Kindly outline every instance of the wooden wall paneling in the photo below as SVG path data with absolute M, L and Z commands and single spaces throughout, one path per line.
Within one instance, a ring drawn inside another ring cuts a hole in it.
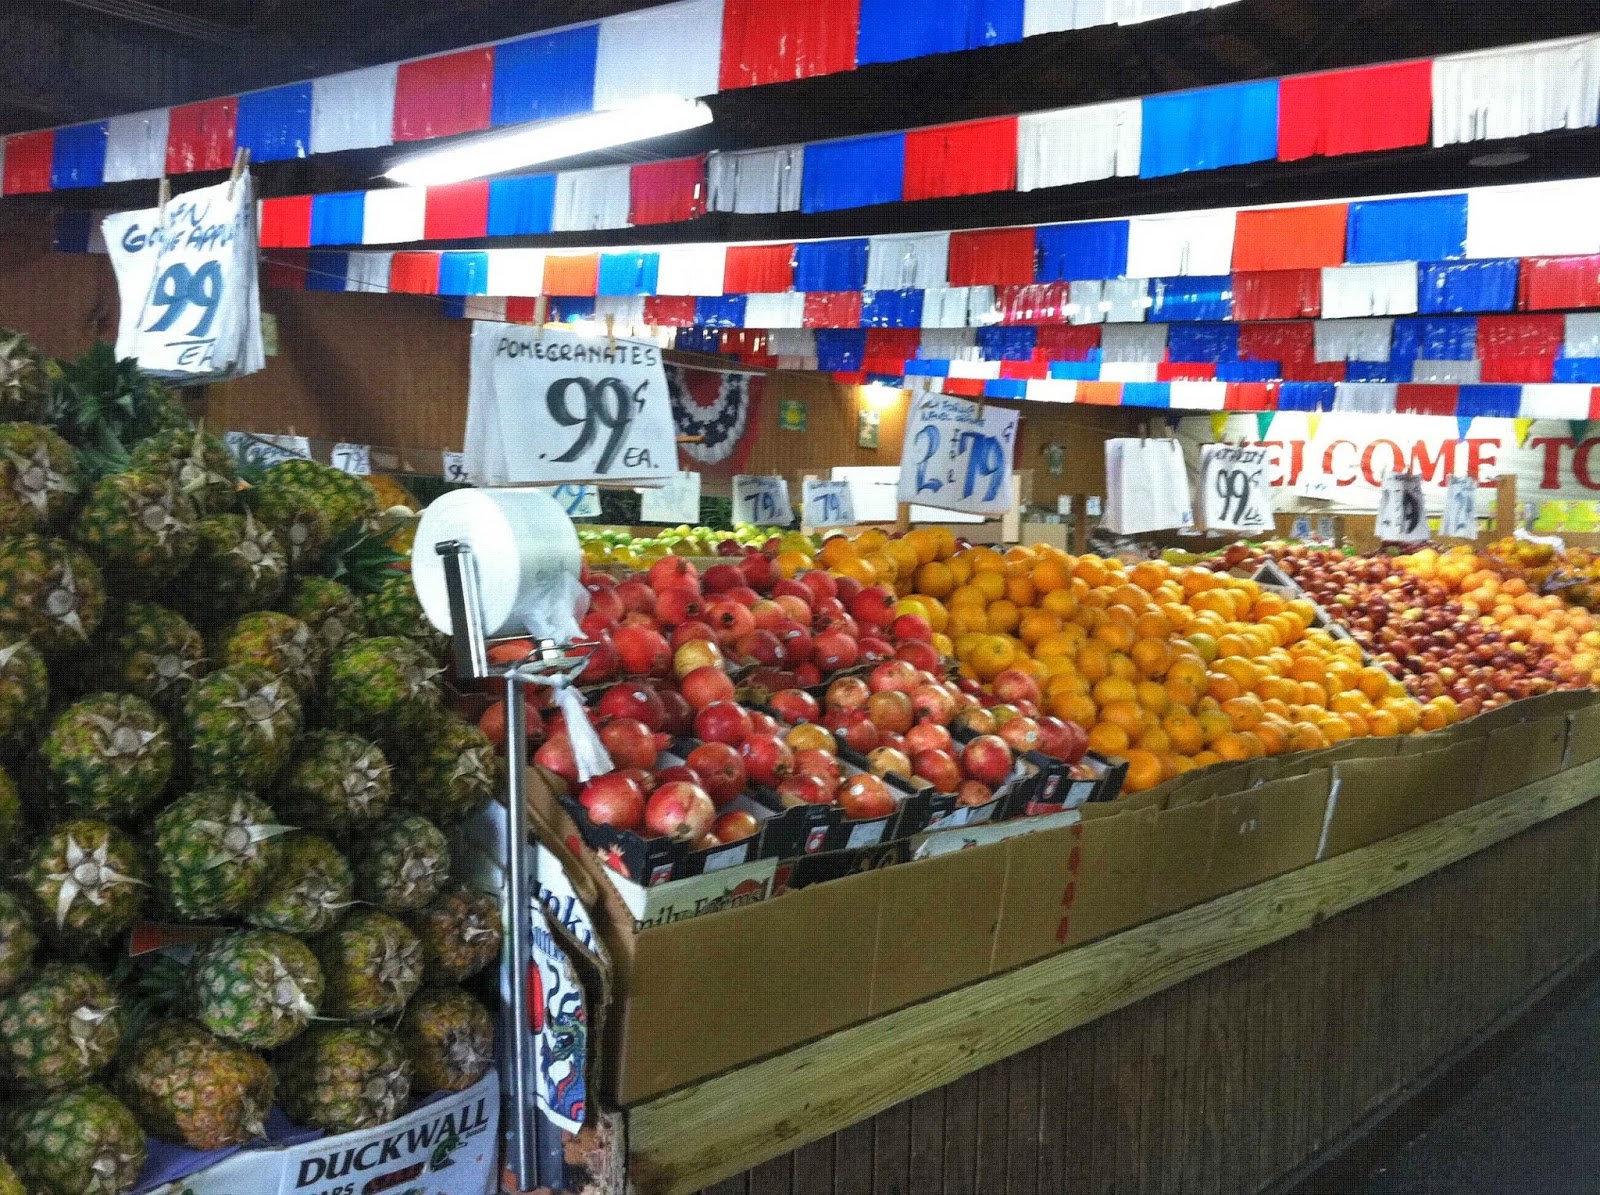
M 1046 1043 L 1040 1047 L 1040 1089 L 1036 1125 L 1038 1144 L 1036 1155 L 1036 1190 L 1042 1195 L 1067 1189 L 1064 1173 L 1064 1152 L 1066 1147 L 1069 1122 L 1067 1095 L 1069 1083 L 1066 1037 Z
M 793 1153 L 792 1195 L 830 1195 L 834 1188 L 835 1157 L 836 1151 L 834 1137 L 826 1137 L 801 1147 Z
M 749 1173 L 748 1195 L 791 1195 L 793 1178 L 793 1153 L 774 1158 L 752 1169 Z
M 1162 1069 L 1156 1080 L 1158 1112 L 1149 1142 L 1158 1164 L 1152 1175 L 1158 1189 L 1175 1189 L 1181 1177 L 1186 1145 L 1185 1111 L 1188 1099 L 1187 1062 L 1191 1040 L 1187 1015 L 1186 993 L 1180 988 L 1169 990 L 1158 997 L 1162 1004 Z
M 840 1131 L 835 1136 L 835 1195 L 871 1195 L 873 1181 L 874 1126 L 870 1119 Z
M 56 254 L 51 251 L 49 234 L 41 231 L 48 222 L 25 220 L 21 211 L 0 222 L 0 326 L 23 331 L 38 348 L 51 355 L 70 358 L 81 355 L 99 339 L 115 338 L 118 305 L 115 278 L 107 256 Z
M 945 1087 L 944 1152 L 942 1171 L 944 1195 L 960 1195 L 964 1192 L 976 1190 L 976 1149 L 979 1119 L 979 1075 L 973 1072 Z
M 748 1195 L 749 1189 L 749 1177 L 748 1172 L 723 1181 L 703 1190 L 702 1195 Z
M 908 1137 L 907 1192 L 938 1192 L 942 1186 L 945 1131 L 945 1089 L 939 1088 L 909 1100 L 910 1120 Z
M 985 1067 L 978 1072 L 977 1124 L 974 1162 L 976 1189 L 1005 1191 L 1008 1151 L 1008 1072 L 1012 1058 Z
M 1007 1090 L 1006 1131 L 1004 1154 L 1005 1191 L 1010 1195 L 1033 1195 L 1037 1188 L 1042 1057 L 1045 1048 L 1041 1046 L 1023 1052 L 1010 1060 L 1006 1068 Z
M 1094 1114 L 1096 1057 L 1094 1031 L 1095 1025 L 1091 1024 L 1059 1038 L 1066 1081 L 1063 1100 L 1066 1128 L 1063 1146 L 1063 1182 L 1059 1188 L 1063 1191 L 1091 1191 L 1096 1131 Z
M 911 1102 L 905 1101 L 874 1118 L 872 1189 L 875 1195 L 904 1195 L 909 1158 Z
M 1134 1023 L 1123 1027 L 1113 1043 L 1117 1060 L 1115 1106 L 1118 1113 L 1118 1125 L 1116 1161 L 1118 1171 L 1128 1176 L 1131 1190 L 1145 1190 L 1149 1162 L 1148 1131 L 1151 1118 L 1149 1099 L 1153 1089 L 1150 1084 L 1150 1042 L 1159 1037 L 1164 1025 L 1158 1001 L 1144 1001 L 1125 1011 Z

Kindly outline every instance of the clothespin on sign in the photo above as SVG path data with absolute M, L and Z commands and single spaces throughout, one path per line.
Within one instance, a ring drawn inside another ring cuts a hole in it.
M 165 210 L 171 198 L 171 187 L 170 178 L 164 173 L 160 179 L 158 190 L 158 222 L 164 218 Z
M 227 196 L 230 200 L 233 195 L 234 188 L 242 174 L 248 168 L 250 157 L 250 148 L 239 148 L 236 153 L 230 175 Z
M 616 345 L 615 330 L 615 314 L 607 314 L 605 322 L 608 346 L 608 350 L 614 350 Z
M 536 340 L 542 340 L 545 325 L 548 313 L 548 297 L 541 295 L 536 298 L 535 305 L 534 322 L 536 326 Z

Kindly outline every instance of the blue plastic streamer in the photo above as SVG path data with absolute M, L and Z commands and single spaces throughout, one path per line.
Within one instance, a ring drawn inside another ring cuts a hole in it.
M 1470 361 L 1477 357 L 1477 321 L 1474 317 L 1444 316 L 1440 317 L 1409 317 L 1395 320 L 1390 361 L 1396 365 L 1424 361 Z
M 894 133 L 807 145 L 804 151 L 801 208 L 807 213 L 862 207 L 900 201 L 903 191 L 905 133 Z
M 1099 361 L 1054 361 L 1049 364 L 1049 377 L 1056 380 L 1098 381 L 1101 367 Z
M 1348 214 L 1346 259 L 1348 263 L 1407 262 L 1438 262 L 1465 257 L 1468 197 L 1462 194 L 1351 203 Z
M 1554 363 L 1553 382 L 1574 383 L 1600 384 L 1600 358 L 1558 358 Z
M 860 372 L 864 360 L 867 332 L 863 329 L 818 329 L 816 334 L 818 369 L 823 372 Z
M 1336 388 L 1334 383 L 1316 382 L 1283 382 L 1279 388 L 1278 407 L 1279 411 L 1294 411 L 1315 412 L 1332 410 L 1335 401 Z
M 1458 440 L 1467 438 L 1473 418 L 1472 416 L 1457 415 L 1458 434 Z
M 1129 221 L 1119 220 L 1067 225 L 1040 226 L 1036 234 L 1036 278 L 1040 283 L 1121 278 L 1126 272 L 1128 255 Z
M 440 296 L 441 314 L 445 319 L 464 319 L 466 315 L 466 301 L 464 296 Z
M 1168 332 L 1168 359 L 1174 362 L 1197 363 L 1210 363 L 1237 362 L 1239 358 L 1239 324 L 1209 323 L 1192 325 L 1175 325 Z
M 1419 310 L 1425 313 L 1509 312 L 1515 308 L 1521 265 L 1520 258 L 1459 262 L 1428 262 L 1419 267 Z
M 1228 275 L 1161 278 L 1151 280 L 1152 305 L 1149 314 L 1151 320 L 1186 321 L 1225 321 L 1232 317 L 1232 278 Z
M 948 377 L 949 361 L 939 360 L 916 358 L 906 361 L 905 372 L 906 376 L 936 377 Z
M 923 0 L 861 0 L 857 52 L 857 65 L 902 60 L 1022 41 L 1024 0 L 946 0 L 932 5 Z
M 1132 382 L 1122 384 L 1122 405 L 1126 407 L 1135 407 L 1153 409 L 1170 409 L 1171 388 L 1169 383 Z
M 1030 326 L 993 326 L 976 329 L 977 341 L 984 360 L 989 361 L 1031 361 L 1037 342 L 1037 328 Z
M 1151 178 L 1275 159 L 1277 153 L 1278 131 L 1278 80 L 1267 80 L 1147 97 L 1142 102 L 1141 178 Z
M 314 245 L 357 245 L 362 243 L 364 226 L 365 192 L 342 192 L 315 195 L 312 199 L 310 243 Z
M 867 274 L 869 242 L 865 237 L 856 239 L 801 243 L 796 246 L 793 289 L 802 292 L 846 292 L 864 289 Z
M 492 237 L 552 232 L 556 177 L 552 174 L 494 179 L 490 182 L 487 235 Z
M 89 252 L 89 243 L 94 222 L 94 214 L 87 210 L 70 210 L 56 213 L 53 230 L 52 248 L 54 252 L 63 253 L 84 254 Z
M 487 293 L 489 258 L 487 252 L 453 251 L 441 253 L 438 292 L 445 295 L 483 295 Z
M 253 162 L 263 162 L 304 158 L 310 153 L 313 84 L 309 81 L 242 95 L 238 99 L 235 136 L 236 149 L 249 150 Z
M 921 289 L 890 290 L 870 291 L 864 293 L 861 321 L 862 327 L 889 328 L 921 328 L 924 293 Z
M 1282 367 L 1279 361 L 1251 361 L 1219 362 L 1215 380 L 1226 382 L 1257 382 L 1278 380 L 1282 374 Z
M 746 306 L 746 295 L 725 295 L 696 298 L 695 322 L 701 326 L 715 328 L 743 328 Z
M 720 330 L 695 327 L 682 327 L 677 330 L 673 347 L 680 351 L 714 354 L 720 351 L 721 341 Z
M 1502 418 L 1513 418 L 1519 414 L 1522 387 L 1518 385 L 1474 384 L 1459 386 L 1457 402 L 1457 415 L 1461 418 L 1491 417 Z
M 654 295 L 658 286 L 659 254 L 651 252 L 604 254 L 600 257 L 597 288 L 599 296 L 617 296 Z
M 308 253 L 307 259 L 306 290 L 311 291 L 344 292 L 348 270 L 348 253 L 323 251 Z
M 1027 381 L 1020 379 L 990 379 L 985 381 L 984 392 L 986 398 L 1023 400 L 1027 397 Z
M 1346 366 L 1346 380 L 1350 382 L 1393 383 L 1410 383 L 1412 379 L 1412 371 L 1410 362 L 1375 362 L 1349 361 Z
M 100 186 L 103 182 L 108 127 L 105 121 L 58 128 L 54 134 L 50 188 L 57 190 Z
M 593 111 L 599 27 L 596 23 L 547 34 L 537 35 L 495 45 L 494 52 L 493 87 L 490 124 L 498 126 L 569 116 Z

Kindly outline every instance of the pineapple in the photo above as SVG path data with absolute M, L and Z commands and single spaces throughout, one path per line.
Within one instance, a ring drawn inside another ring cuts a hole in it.
M 283 606 L 284 611 L 306 623 L 321 642 L 325 656 L 329 657 L 352 640 L 366 636 L 365 622 L 361 612 L 361 602 L 349 588 L 339 582 L 324 577 L 311 576 L 298 579 Z
M 493 1062 L 494 1022 L 488 1010 L 474 997 L 458 988 L 439 988 L 421 992 L 407 1008 L 398 1032 L 410 1059 L 416 1089 L 423 1094 L 439 1091 L 461 1092 L 482 1078 Z
M 28 1195 L 15 1170 L 4 1157 L 0 1157 L 0 1195 Z
M 31 913 L 23 899 L 9 890 L 0 888 L 0 997 L 14 989 L 28 973 L 38 946 L 38 940 Z
M 157 1138 L 207 1152 L 264 1138 L 276 1084 L 272 1069 L 257 1053 L 221 1039 L 191 1020 L 176 1018 L 154 1025 L 135 1040 L 121 1069 L 121 1092 L 145 1129 Z
M 391 768 L 380 748 L 365 739 L 338 731 L 314 731 L 299 740 L 283 786 L 281 805 L 298 823 L 343 839 L 374 822 L 386 812 L 391 800 Z
M 196 954 L 191 975 L 189 999 L 198 1022 L 220 1037 L 258 1049 L 272 1049 L 291 1040 L 306 1028 L 323 998 L 324 978 L 316 958 L 305 944 L 286 934 L 263 929 L 235 932 L 206 944 Z
M 447 636 L 435 629 L 424 613 L 410 573 L 393 573 L 384 579 L 375 592 L 366 595 L 362 600 L 362 609 L 370 636 L 402 636 L 416 640 L 435 657 L 441 657 L 449 641 Z
M 450 711 L 442 711 L 425 724 L 417 740 L 408 744 L 402 776 L 402 803 L 427 816 L 442 825 L 453 825 L 486 806 L 494 794 L 497 776 L 497 758 L 493 744 L 482 731 Z
M 68 706 L 56 719 L 40 748 L 48 771 L 50 786 L 62 806 L 69 811 L 123 823 L 139 816 L 159 799 L 171 777 L 175 752 L 166 723 L 148 703 L 130 694 L 97 693 Z
M 315 944 L 327 986 L 324 1012 L 330 1016 L 353 1020 L 374 1020 L 398 1015 L 421 985 L 421 946 L 415 934 L 398 919 L 376 910 L 362 910 L 348 916 L 338 928 L 320 937 Z
M 103 576 L 84 551 L 62 540 L 29 535 L 0 540 L 0 633 L 15 632 L 31 637 L 37 647 L 47 655 L 86 644 L 100 625 L 106 599 Z
M 411 516 L 420 514 L 422 506 L 397 478 L 383 474 L 372 474 L 366 479 L 377 495 L 379 505 L 386 515 L 396 515 L 401 511 L 410 512 Z M 385 546 L 404 557 L 410 557 L 413 548 L 418 520 L 414 517 L 409 517 L 399 523 L 385 540 Z
M 101 631 L 85 663 L 97 672 L 99 683 L 141 697 L 170 716 L 180 712 L 184 698 L 207 669 L 206 647 L 200 633 L 176 611 L 153 603 L 132 602 L 125 607 L 117 626 Z
M 130 837 L 109 823 L 88 819 L 63 822 L 33 846 L 22 877 L 36 900 L 42 917 L 65 944 L 101 945 L 129 928 L 138 917 L 143 901 L 144 880 L 138 847 Z
M 49 682 L 47 666 L 37 647 L 27 638 L 14 636 L 0 629 L 0 752 L 25 745 L 48 710 Z
M 130 466 L 135 471 L 159 474 L 173 478 L 181 492 L 190 497 L 202 516 L 234 512 L 238 507 L 238 479 L 232 454 L 219 438 L 200 429 L 174 428 L 158 433 L 138 444 L 131 455 Z
M 260 611 L 245 615 L 219 632 L 214 656 L 221 667 L 247 664 L 260 666 L 289 683 L 302 698 L 310 695 L 326 663 L 327 655 L 321 643 L 306 624 L 288 615 L 271 611 Z
M 129 472 L 106 477 L 95 484 L 73 527 L 73 538 L 88 551 L 119 591 L 145 597 L 161 589 L 182 572 L 196 553 L 198 513 L 191 499 L 178 490 L 170 476 Z
M 449 845 L 443 833 L 426 818 L 412 814 L 389 818 L 360 836 L 354 866 L 358 892 L 362 899 L 388 911 L 405 912 L 422 908 L 437 896 L 449 878 L 450 860 Z
M 276 815 L 266 803 L 246 792 L 211 790 L 192 793 L 172 803 L 155 819 L 153 839 L 155 866 L 162 895 L 173 912 L 185 921 L 216 919 L 242 910 L 258 895 L 281 859 L 281 848 L 275 839 L 290 829 L 277 823 Z
M 279 863 L 254 901 L 245 909 L 244 920 L 255 926 L 303 936 L 321 933 L 331 928 L 354 900 L 354 880 L 349 863 L 330 842 L 314 833 L 296 832 L 282 838 Z
M 279 1064 L 279 1096 L 285 1112 L 296 1124 L 319 1127 L 333 1134 L 373 1128 L 396 1119 L 406 1108 L 411 1094 L 411 1068 L 404 1046 L 393 1032 L 376 1026 L 344 1026 L 311 1030 L 285 1052 Z
M 232 785 L 264 790 L 288 762 L 302 723 L 302 706 L 292 687 L 262 667 L 241 665 L 214 671 L 197 683 L 185 701 L 184 715 L 190 743 L 189 766 L 194 783 Z
M 328 513 L 317 505 L 312 496 L 300 489 L 288 487 L 270 488 L 263 484 L 251 491 L 252 507 L 258 520 L 273 531 L 286 552 L 289 569 L 300 574 L 315 567 L 329 548 L 332 538 L 331 522 Z
M 131 1111 L 103 1087 L 91 1084 L 46 1096 L 21 1108 L 10 1122 L 4 1149 L 29 1190 L 37 1195 L 121 1195 L 135 1186 L 146 1159 L 145 1135 Z
M 410 915 L 406 920 L 422 943 L 426 982 L 433 985 L 462 982 L 498 960 L 501 954 L 503 933 L 499 902 L 492 894 L 458 885 L 446 891 L 427 907 Z
M 423 649 L 409 639 L 392 636 L 358 640 L 348 645 L 332 658 L 326 696 L 330 722 L 341 729 L 371 733 L 382 741 L 400 741 L 442 705 L 442 694 L 437 678 L 441 671 Z
M 24 822 L 25 812 L 16 783 L 4 769 L 0 769 L 0 865 L 8 860 L 20 840 Z
M 45 360 L 22 333 L 0 327 L 0 422 L 36 419 L 43 414 L 46 406 L 48 379 Z
M 317 462 L 297 459 L 281 462 L 269 468 L 259 487 L 265 494 L 280 490 L 295 490 L 307 497 L 315 507 L 325 512 L 328 518 L 330 537 L 336 540 L 354 531 L 371 527 L 380 511 L 378 495 L 364 479 Z
M 187 613 L 198 621 L 216 623 L 235 615 L 271 606 L 283 592 L 289 561 L 284 546 L 268 525 L 248 513 L 216 515 L 201 519 L 198 525 L 198 546 L 192 566 L 180 580 L 176 593 Z
M 0 423 L 0 536 L 58 530 L 75 510 L 85 488 L 81 458 L 75 449 L 48 427 L 25 423 Z
M 0 1067 L 12 1083 L 32 1092 L 58 1091 L 91 1080 L 110 1065 L 121 1045 L 125 1020 L 109 982 L 84 966 L 54 963 L 41 970 L 25 986 L 0 1001 Z

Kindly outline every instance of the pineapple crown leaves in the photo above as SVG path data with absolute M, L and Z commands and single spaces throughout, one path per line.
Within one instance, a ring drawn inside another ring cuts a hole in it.
M 117 871 L 109 859 L 110 841 L 103 842 L 93 850 L 83 847 L 69 830 L 67 835 L 63 871 L 50 874 L 47 878 L 60 884 L 57 899 L 56 913 L 57 929 L 64 929 L 73 905 L 80 897 L 97 907 L 105 905 L 108 891 L 122 885 L 143 886 L 144 881 Z
M 43 605 L 44 613 L 50 618 L 61 623 L 86 642 L 90 636 L 79 617 L 78 608 L 79 593 L 77 580 L 70 558 L 62 557 L 54 581 L 54 585 L 46 595 Z
M 161 727 L 145 729 L 96 714 L 86 713 L 83 719 L 101 733 L 103 755 L 109 759 L 137 755 L 163 734 Z
M 163 951 L 138 960 L 128 957 L 119 958 L 110 978 L 113 988 L 130 996 L 124 1010 L 127 1023 L 126 1041 L 132 1042 L 138 1039 L 149 1024 L 173 1013 L 181 1003 L 189 969 L 172 954 Z
M 276 739 L 274 719 L 288 708 L 292 692 L 280 679 L 274 679 L 253 689 L 243 680 L 237 677 L 228 677 L 235 687 L 234 695 L 220 704 L 225 708 L 236 710 L 256 726 L 269 742 Z
M 41 515 L 47 512 L 51 494 L 56 493 L 76 494 L 79 486 L 73 476 L 56 470 L 47 444 L 41 443 L 34 448 L 31 458 L 6 447 L 3 454 L 15 469 L 14 490 L 20 499 Z
M 242 800 L 236 800 L 225 820 L 197 819 L 190 823 L 191 827 L 211 837 L 216 842 L 216 849 L 201 865 L 207 871 L 233 864 L 253 860 L 258 854 L 257 847 L 259 843 L 292 832 L 296 827 L 277 824 L 256 822 Z
M 238 556 L 250 567 L 253 578 L 258 579 L 270 566 L 275 571 L 281 567 L 281 562 L 268 550 L 273 546 L 269 531 L 256 521 L 252 513 L 246 509 L 244 517 L 243 533 L 236 544 L 230 549 L 231 554 Z
M 322 575 L 345 584 L 358 593 L 376 593 L 385 581 L 396 575 L 395 566 L 403 563 L 407 557 L 388 546 L 388 537 L 405 520 L 386 511 L 379 519 L 376 529 L 365 529 L 359 525 L 346 530 L 331 544 L 324 557 Z

